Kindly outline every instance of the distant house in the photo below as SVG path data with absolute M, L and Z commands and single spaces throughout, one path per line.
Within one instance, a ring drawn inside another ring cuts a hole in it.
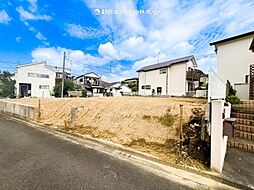
M 33 62 L 35 63 L 24 64 L 17 66 L 15 74 L 16 86 L 16 93 L 17 97 L 51 97 L 53 90 L 54 86 L 59 83 L 61 83 L 63 71 L 62 73 L 62 68 L 48 65 L 47 66 L 46 62 Z M 65 76 L 70 76 L 70 69 L 65 69 Z
M 131 83 L 134 84 L 138 84 L 139 78 L 135 77 L 133 78 L 131 78 L 123 80 L 122 83 L 126 84 L 127 85 Z
M 236 91 L 237 89 L 237 95 L 242 99 L 252 99 L 251 94 L 253 94 L 253 87 L 250 83 L 253 77 L 250 73 L 252 73 L 250 69 L 254 67 L 254 54 L 253 52 L 254 48 L 254 44 L 253 40 L 254 36 L 254 31 L 235 36 L 225 39 L 210 43 L 210 45 L 215 47 L 215 51 L 217 55 L 217 67 L 218 73 L 225 82 L 228 80 L 231 84 Z
M 195 81 L 199 81 L 200 76 L 195 70 L 197 64 L 193 55 L 185 57 L 179 58 L 152 65 L 146 66 L 142 68 L 137 71 L 139 75 L 139 95 L 146 96 L 152 95 L 163 96 L 169 95 L 170 96 L 182 96 L 189 95 L 188 92 L 195 92 L 196 84 L 195 86 Z
M 92 96 L 104 96 L 108 87 L 109 87 L 109 83 L 105 82 L 106 81 L 101 80 L 101 77 L 95 73 L 93 72 L 92 72 L 82 75 L 79 76 L 74 79 L 76 83 L 83 86 L 86 90 L 92 94 Z
M 116 96 L 131 95 L 132 91 L 126 84 L 119 82 L 115 82 L 117 83 L 114 83 L 110 86 L 108 87 L 108 91 L 106 92 L 110 93 L 111 96 Z

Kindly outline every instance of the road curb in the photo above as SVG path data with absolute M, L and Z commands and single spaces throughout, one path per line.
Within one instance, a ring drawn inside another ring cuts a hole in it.
M 241 189 L 254 189 L 254 186 L 247 186 L 243 183 L 239 181 L 235 181 L 231 179 L 224 176 L 223 177 L 218 174 L 214 172 L 205 172 L 203 171 L 185 167 L 184 166 L 168 163 L 162 161 L 158 158 L 142 152 L 135 150 L 131 148 L 125 147 L 122 145 L 101 139 L 94 138 L 87 135 L 82 135 L 77 133 L 71 132 L 54 127 L 50 127 L 46 125 L 35 123 L 37 122 L 21 118 L 15 115 L 11 115 L 4 113 L 0 112 L 0 114 L 6 117 L 11 117 L 11 119 L 21 123 L 27 124 L 32 127 L 48 132 L 55 133 L 59 133 L 69 135 L 69 136 L 78 138 L 81 140 L 90 141 L 93 143 L 102 145 L 113 151 L 114 150 L 118 150 L 117 155 L 118 154 L 124 158 L 128 158 L 135 159 L 141 163 L 158 170 L 162 170 L 165 172 L 173 174 L 169 170 L 165 169 L 171 167 L 179 170 L 183 170 L 191 173 L 217 181 L 221 183 Z M 76 139 L 72 139 L 73 141 L 78 140 Z

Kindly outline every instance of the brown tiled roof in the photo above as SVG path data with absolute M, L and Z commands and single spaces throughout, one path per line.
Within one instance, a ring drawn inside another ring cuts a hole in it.
M 154 70 L 156 69 L 168 67 L 174 64 L 176 64 L 186 62 L 193 60 L 195 63 L 196 65 L 195 59 L 193 55 L 191 55 L 189 56 L 183 57 L 167 61 L 160 63 L 147 66 L 140 68 L 142 69 L 137 70 L 137 72 L 145 71 Z

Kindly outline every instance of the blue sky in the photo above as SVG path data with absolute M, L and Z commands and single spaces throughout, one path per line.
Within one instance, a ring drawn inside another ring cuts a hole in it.
M 254 0 L 208 0 L 204 1 L 192 0 L 100 0 L 63 0 L 59 1 L 51 0 L 0 0 L 0 70 L 14 71 L 17 64 L 45 60 L 52 65 L 61 66 L 63 53 L 67 51 L 67 67 L 71 68 L 73 76 L 92 71 L 101 75 L 104 80 L 112 81 L 121 80 L 125 78 L 137 76 L 136 70 L 149 64 L 157 63 L 156 53 L 160 52 L 160 62 L 183 56 L 194 54 L 200 68 L 206 71 L 211 67 L 216 69 L 216 56 L 209 42 L 254 30 Z

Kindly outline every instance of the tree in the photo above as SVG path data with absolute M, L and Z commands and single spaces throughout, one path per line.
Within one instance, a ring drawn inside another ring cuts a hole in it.
M 68 91 L 72 91 L 78 89 L 80 89 L 80 86 L 73 82 L 72 79 L 68 78 L 66 80 L 65 78 L 64 85 L 64 90 L 63 92 L 64 96 L 68 96 Z M 57 97 L 61 97 L 62 83 L 60 83 L 56 85 L 55 86 L 53 90 L 54 96 Z
M 10 98 L 14 98 L 15 96 L 15 87 L 16 81 L 11 78 L 14 75 L 9 72 L 3 71 L 4 72 L 0 72 L 0 97 L 5 98 L 9 97 Z
M 132 82 L 128 84 L 128 86 L 132 91 L 133 92 L 137 92 L 138 90 L 138 84 L 134 82 Z

